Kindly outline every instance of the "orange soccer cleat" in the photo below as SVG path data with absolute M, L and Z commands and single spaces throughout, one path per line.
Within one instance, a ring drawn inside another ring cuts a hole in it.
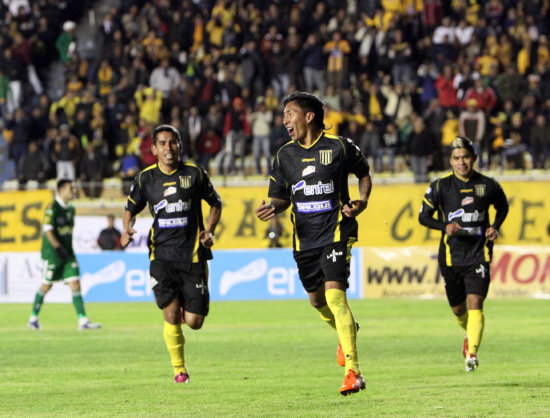
M 366 385 L 365 381 L 362 375 L 358 375 L 351 369 L 350 369 L 344 379 L 343 385 L 339 390 L 342 396 L 346 396 L 349 394 L 356 393 L 361 390 L 365 389 Z

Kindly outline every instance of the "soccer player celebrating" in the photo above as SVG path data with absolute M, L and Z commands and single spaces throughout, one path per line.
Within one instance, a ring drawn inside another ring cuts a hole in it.
M 36 293 L 31 316 L 28 322 L 28 328 L 35 330 L 40 330 L 38 316 L 46 295 L 50 290 L 54 282 L 63 280 L 70 288 L 72 292 L 72 300 L 78 314 L 78 329 L 82 330 L 97 329 L 102 325 L 89 321 L 86 315 L 81 294 L 79 266 L 76 259 L 72 244 L 72 234 L 74 225 L 75 213 L 74 207 L 70 202 L 75 194 L 73 183 L 68 179 L 60 179 L 57 183 L 57 194 L 54 202 L 47 207 L 43 225 L 41 254 L 43 265 L 42 275 L 43 283 Z
M 263 221 L 269 220 L 292 205 L 291 219 L 294 225 L 293 241 L 294 257 L 303 286 L 308 293 L 311 305 L 318 310 L 322 319 L 337 331 L 340 343 L 337 354 L 339 364 L 345 367 L 345 378 L 339 393 L 345 396 L 365 388 L 365 381 L 360 372 L 356 346 L 357 326 L 347 301 L 346 291 L 348 284 L 351 248 L 358 236 L 358 225 L 355 218 L 366 208 L 372 185 L 367 161 L 358 148 L 351 140 L 325 133 L 323 102 L 313 94 L 298 91 L 287 96 L 284 101 L 284 124 L 292 140 L 279 149 L 274 159 L 268 195 L 271 199 L 267 205 L 264 200 L 256 210 L 257 217 Z M 350 171 L 358 177 L 360 199 L 350 200 L 348 188 L 348 178 Z
M 123 231 L 121 242 L 125 248 L 136 232 L 133 228 L 134 217 L 148 205 L 154 219 L 148 241 L 150 257 L 150 278 L 157 305 L 163 311 L 164 323 L 164 339 L 171 357 L 176 383 L 189 383 L 189 377 L 184 358 L 184 339 L 181 323 L 185 322 L 191 329 L 201 329 L 209 309 L 208 273 L 207 260 L 212 258 L 213 233 L 220 219 L 222 203 L 205 170 L 193 164 L 180 162 L 181 140 L 178 130 L 170 125 L 160 125 L 153 132 L 153 154 L 157 156 L 159 162 L 141 171 L 134 179 L 123 215 Z M 208 224 L 205 229 L 201 206 L 202 199 L 210 205 Z
M 466 332 L 463 348 L 465 359 L 465 368 L 467 372 L 474 371 L 478 366 L 478 352 L 484 326 L 483 304 L 490 284 L 490 265 L 494 243 L 499 234 L 499 229 L 506 217 L 509 209 L 506 196 L 501 187 L 496 181 L 474 170 L 473 165 L 477 158 L 472 142 L 465 137 L 457 136 L 451 143 L 450 165 L 454 171 L 435 180 L 428 188 L 424 196 L 419 221 L 424 226 L 442 231 L 442 237 L 440 242 L 438 260 L 445 283 L 445 289 L 449 303 L 458 323 Z M 492 204 L 496 210 L 494 222 L 490 223 L 489 208 Z M 438 211 L 437 220 L 432 216 Z

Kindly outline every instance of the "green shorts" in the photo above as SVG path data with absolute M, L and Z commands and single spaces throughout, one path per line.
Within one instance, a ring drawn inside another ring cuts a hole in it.
M 53 263 L 48 260 L 43 260 L 42 279 L 44 284 L 52 284 L 52 282 L 63 281 L 66 283 L 80 279 L 80 275 L 79 266 L 76 258 L 71 258 L 63 262 Z

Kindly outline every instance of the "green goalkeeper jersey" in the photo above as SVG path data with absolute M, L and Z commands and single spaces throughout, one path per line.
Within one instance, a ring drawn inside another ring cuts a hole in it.
M 72 234 L 74 225 L 75 211 L 74 207 L 71 203 L 65 204 L 58 196 L 55 201 L 48 206 L 45 213 L 42 236 L 42 246 L 41 255 L 42 259 L 47 260 L 52 264 L 57 264 L 61 261 L 57 255 L 56 251 L 46 236 L 45 232 L 51 230 L 61 245 L 66 251 L 70 258 L 74 258 L 74 252 L 72 246 Z

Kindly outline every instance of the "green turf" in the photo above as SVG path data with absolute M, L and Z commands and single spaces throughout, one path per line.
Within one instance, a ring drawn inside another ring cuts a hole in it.
M 342 398 L 338 393 L 344 372 L 335 362 L 336 334 L 320 320 L 306 300 L 277 302 L 237 302 L 213 303 L 204 328 L 199 331 L 184 330 L 187 339 L 186 358 L 191 376 L 191 384 L 173 384 L 168 354 L 162 340 L 162 316 L 153 303 L 87 304 L 89 317 L 105 326 L 100 331 L 76 331 L 76 317 L 72 305 L 45 304 L 40 318 L 44 331 L 34 332 L 25 329 L 31 305 L 0 305 L 0 416 L 6 416 L 314 416 L 550 416 L 550 302 L 535 300 L 489 300 L 486 305 L 486 329 L 480 355 L 480 368 L 474 373 L 465 373 L 461 353 L 462 333 L 444 301 L 409 301 L 367 300 L 351 302 L 356 318 L 361 324 L 358 343 L 362 370 L 367 380 L 367 389 L 358 394 Z

